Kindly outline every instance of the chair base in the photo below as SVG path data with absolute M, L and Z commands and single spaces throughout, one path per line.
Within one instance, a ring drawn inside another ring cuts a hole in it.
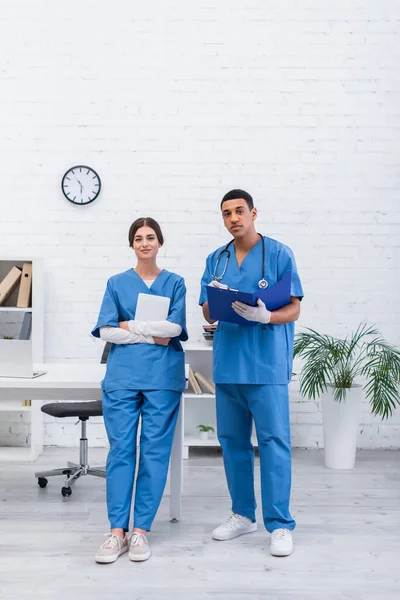
M 104 466 L 90 467 L 88 463 L 88 441 L 86 437 L 86 418 L 82 418 L 81 423 L 80 456 L 80 464 L 68 462 L 66 467 L 44 471 L 35 472 L 35 478 L 37 478 L 39 486 L 42 488 L 46 487 L 48 482 L 46 478 L 56 476 L 65 475 L 66 477 L 63 487 L 61 489 L 62 496 L 70 496 L 72 492 L 71 486 L 82 476 L 90 475 L 92 476 L 104 478 L 106 477 L 106 467 Z
M 40 479 L 46 479 L 55 476 L 66 475 L 65 483 L 63 487 L 69 487 L 77 481 L 82 476 L 90 475 L 102 478 L 106 478 L 105 466 L 90 467 L 89 465 L 78 465 L 74 463 L 68 462 L 68 466 L 63 468 L 53 469 L 54 470 L 35 472 L 35 478 Z

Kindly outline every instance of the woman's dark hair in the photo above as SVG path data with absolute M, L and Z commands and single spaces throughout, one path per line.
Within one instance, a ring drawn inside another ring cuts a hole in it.
M 229 191 L 223 198 L 220 205 L 221 211 L 224 202 L 230 200 L 238 199 L 240 198 L 245 200 L 250 211 L 254 208 L 253 197 L 247 192 L 243 190 L 238 189 L 234 189 L 234 190 Z
M 158 241 L 161 246 L 164 244 L 164 238 L 162 233 L 161 228 L 157 221 L 150 217 L 143 218 L 143 217 L 134 221 L 130 227 L 128 236 L 129 240 L 129 246 L 132 247 L 135 235 L 137 231 L 141 228 L 146 226 L 154 230 L 157 237 Z

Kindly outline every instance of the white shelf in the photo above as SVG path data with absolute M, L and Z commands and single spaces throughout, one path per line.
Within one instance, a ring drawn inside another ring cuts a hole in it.
M 199 436 L 193 435 L 184 436 L 184 446 L 193 447 L 206 447 L 204 446 L 213 447 L 220 447 L 220 443 L 216 437 L 209 438 L 206 440 L 201 439 Z M 258 443 L 257 438 L 252 438 L 252 443 L 254 447 L 258 447 Z
M 25 461 L 28 462 L 32 462 L 32 452 L 30 447 L 0 447 L 0 462 L 21 462 Z
M 186 344 L 188 343 L 183 343 L 182 346 L 184 351 L 212 351 L 213 347 L 212 343 L 209 345 L 205 343 L 199 342 L 197 343 L 192 343 Z
M 7 301 L 7 305 L 0 306 L 0 319 L 7 321 L 8 326 L 13 326 L 15 331 L 19 330 L 22 321 L 23 315 L 28 313 L 32 315 L 31 326 L 32 353 L 33 363 L 44 363 L 44 267 L 42 258 L 10 256 L 0 256 L 0 282 L 13 266 L 22 268 L 24 263 L 32 263 L 32 277 L 31 306 L 27 308 L 17 307 L 19 288 L 17 287 Z M 30 423 L 30 447 L 0 447 L 0 461 L 23 461 L 32 462 L 38 457 L 42 450 L 43 444 L 43 414 L 40 409 L 42 401 L 32 401 L 32 406 L 23 406 L 23 400 L 30 397 L 20 390 L 16 390 L 16 397 L 21 399 L 16 402 L 11 398 L 15 397 L 11 391 L 9 397 L 2 393 L 4 400 L 0 401 L 0 417 L 2 421 L 6 417 L 5 412 L 21 413 L 29 413 Z M 11 333 L 16 338 L 18 334 Z
M 220 445 L 218 439 L 215 437 L 209 438 L 206 440 L 200 438 L 199 436 L 194 435 L 192 436 L 185 436 L 184 439 L 184 446 L 197 447 L 209 446 L 214 447 L 219 447 Z
M 8 411 L 17 412 L 30 412 L 32 408 L 32 406 L 26 406 L 20 405 L 19 407 L 16 403 L 16 402 L 11 403 L 4 402 L 0 402 L 0 411 L 5 411 L 10 412 Z
M 214 394 L 204 393 L 200 394 L 190 393 L 184 393 L 184 397 L 185 399 L 188 398 L 193 399 L 191 398 L 200 399 L 215 399 L 215 395 Z
M 13 307 L 1 306 L 0 308 L 0 312 L 32 312 L 32 308 L 30 306 L 29 308 Z

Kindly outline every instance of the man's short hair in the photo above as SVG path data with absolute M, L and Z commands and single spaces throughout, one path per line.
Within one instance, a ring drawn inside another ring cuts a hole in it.
M 225 194 L 223 198 L 222 199 L 220 206 L 221 210 L 224 202 L 230 200 L 238 199 L 240 198 L 245 200 L 250 211 L 254 208 L 254 204 L 252 196 L 247 192 L 243 190 L 239 189 L 234 189 Z

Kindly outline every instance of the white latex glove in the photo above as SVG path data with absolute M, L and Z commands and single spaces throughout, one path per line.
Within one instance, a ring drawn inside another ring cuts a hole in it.
M 228 286 L 224 284 L 223 284 L 216 280 L 212 280 L 207 286 L 214 287 L 221 289 L 228 289 Z
M 262 300 L 258 298 L 257 306 L 253 307 L 238 301 L 235 301 L 232 305 L 233 310 L 240 316 L 247 320 L 264 324 L 269 324 L 271 317 L 271 313 L 266 307 Z

